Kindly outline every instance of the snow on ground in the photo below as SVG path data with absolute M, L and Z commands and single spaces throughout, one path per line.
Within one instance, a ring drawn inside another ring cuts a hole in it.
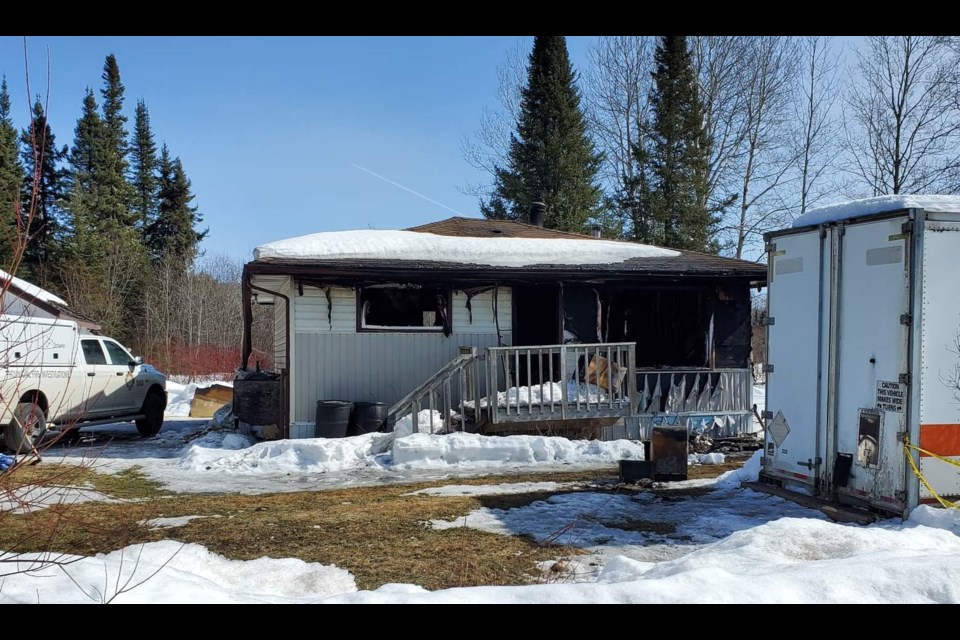
M 392 450 L 392 465 L 400 468 L 417 469 L 460 467 L 482 467 L 491 468 L 566 463 L 572 465 L 597 464 L 611 464 L 623 459 L 643 460 L 643 445 L 627 440 L 620 440 L 607 442 L 594 440 L 571 440 L 559 437 L 533 436 L 516 436 L 494 437 L 463 433 L 455 433 L 444 436 L 417 434 L 394 440 Z
M 799 227 L 828 223 L 876 213 L 893 212 L 906 209 L 917 208 L 932 212 L 960 212 L 960 196 L 944 195 L 887 195 L 877 197 L 836 203 L 808 211 L 796 219 L 792 226 Z
M 691 465 L 697 464 L 704 465 L 713 465 L 724 464 L 725 460 L 725 457 L 723 453 L 715 452 L 702 454 L 696 453 L 691 453 L 688 457 L 688 464 Z
M 753 385 L 752 396 L 753 403 L 757 406 L 757 413 L 762 416 L 764 411 L 766 410 L 766 400 L 765 396 L 766 388 L 765 384 L 762 383 Z M 762 431 L 761 427 L 757 422 L 756 416 L 752 416 L 753 431 Z
M 220 515 L 188 515 L 190 516 L 170 517 L 161 517 L 140 521 L 139 524 L 154 529 L 165 529 L 183 526 L 196 519 L 215 518 L 220 518 Z
M 552 492 L 578 486 L 578 483 L 572 482 L 559 483 L 555 482 L 522 482 L 518 483 L 509 483 L 474 485 L 446 485 L 439 487 L 431 487 L 404 494 L 405 496 L 418 495 L 453 497 L 464 496 L 486 496 L 524 494 L 540 492 Z
M 249 561 L 234 561 L 209 551 L 201 545 L 162 541 L 127 548 L 104 555 L 71 558 L 76 561 L 61 568 L 49 566 L 29 574 L 4 576 L 0 603 L 98 603 L 112 598 L 117 603 L 307 603 L 337 594 L 356 591 L 355 581 L 349 572 L 331 565 L 308 563 L 298 559 L 274 559 L 266 557 Z M 118 586 L 135 587 L 117 595 Z M 31 565 L 28 561 L 18 565 L 25 570 Z M 41 558 L 38 554 L 27 558 Z
M 410 260 L 412 256 L 425 257 L 431 261 L 462 264 L 476 264 L 504 267 L 520 267 L 551 264 L 556 265 L 613 264 L 636 258 L 658 258 L 678 256 L 680 252 L 642 244 L 591 239 L 496 238 L 452 237 L 416 232 L 392 230 L 360 230 L 318 233 L 292 238 L 261 245 L 254 250 L 255 260 L 269 258 L 297 260 Z
M 413 585 L 386 585 L 374 591 L 345 594 L 323 601 L 333 603 L 690 603 L 960 603 L 960 537 L 948 531 L 924 526 L 883 523 L 869 527 L 839 524 L 808 517 L 785 517 L 736 529 L 725 538 L 670 560 L 653 562 L 621 556 L 611 558 L 594 582 L 504 587 L 471 587 L 430 592 Z
M 190 382 L 176 381 L 172 379 L 167 379 L 166 388 L 168 399 L 165 416 L 170 417 L 186 417 L 190 415 L 191 404 L 197 388 L 207 388 L 215 384 L 232 387 L 232 382 L 226 382 L 216 379 L 207 379 Z
M 84 440 L 77 445 L 55 444 L 45 452 L 45 459 L 56 462 L 92 465 L 99 472 L 114 473 L 135 467 L 170 490 L 180 492 L 237 492 L 246 494 L 314 490 L 487 475 L 492 471 L 509 474 L 542 471 L 563 471 L 607 467 L 623 458 L 642 459 L 642 446 L 628 441 L 600 442 L 529 436 L 489 437 L 462 433 L 447 435 L 414 434 L 404 438 L 378 433 L 335 439 L 314 438 L 253 443 L 246 436 L 224 431 L 203 432 L 207 422 L 203 420 L 168 418 L 157 438 L 140 439 L 132 423 L 83 428 Z

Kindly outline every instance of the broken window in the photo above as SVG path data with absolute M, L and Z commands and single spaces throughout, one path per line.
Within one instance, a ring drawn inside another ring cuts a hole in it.
M 442 331 L 449 335 L 450 331 L 449 306 L 450 292 L 445 288 L 415 285 L 374 285 L 361 288 L 359 297 L 360 307 L 361 328 L 369 330 L 397 330 Z

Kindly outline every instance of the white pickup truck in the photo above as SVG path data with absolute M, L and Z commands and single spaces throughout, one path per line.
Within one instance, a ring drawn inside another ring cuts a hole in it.
M 81 426 L 134 420 L 139 434 L 144 437 L 154 436 L 162 426 L 167 401 L 165 375 L 133 356 L 114 339 L 90 333 L 71 320 L 40 318 L 0 314 L 0 418 L 6 447 L 16 452 L 29 452 L 50 431 L 57 431 L 64 435 L 75 433 Z

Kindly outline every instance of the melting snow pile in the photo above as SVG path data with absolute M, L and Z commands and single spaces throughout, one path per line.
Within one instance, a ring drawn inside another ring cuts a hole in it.
M 186 383 L 181 383 L 168 379 L 166 383 L 166 388 L 168 399 L 167 407 L 165 411 L 165 415 L 171 417 L 189 417 L 191 406 L 196 390 L 200 388 L 206 388 L 215 384 L 227 386 L 232 386 L 232 382 L 226 382 L 214 380 Z
M 521 465 L 552 464 L 609 464 L 622 459 L 643 460 L 643 448 L 640 444 L 625 440 L 607 442 L 592 440 L 570 440 L 558 437 L 532 436 L 516 436 L 494 437 L 462 433 L 457 433 L 444 436 L 417 434 L 395 440 L 393 444 L 393 465 L 402 468 L 416 468 L 421 469 L 442 468 L 452 465 L 476 467 L 507 467 Z
M 680 252 L 641 244 L 590 239 L 497 238 L 453 237 L 416 232 L 391 230 L 360 230 L 318 233 L 274 242 L 259 246 L 254 252 L 255 259 L 272 258 L 298 260 L 409 260 L 413 257 L 438 262 L 485 265 L 503 267 L 520 267 L 540 265 L 614 264 L 637 258 L 677 257 Z
M 164 541 L 128 547 L 105 555 L 82 557 L 62 568 L 51 567 L 38 573 L 13 575 L 4 577 L 0 603 L 98 603 L 110 600 L 121 603 L 309 603 L 332 595 L 355 591 L 356 585 L 351 573 L 334 566 L 293 559 L 262 558 L 249 561 L 229 560 L 198 545 Z M 24 560 L 43 558 L 41 554 L 33 554 Z M 24 561 L 19 567 L 26 570 L 31 562 Z M 118 594 L 118 584 L 121 589 L 126 585 L 128 591 Z
M 891 212 L 912 208 L 923 209 L 929 212 L 960 212 L 960 196 L 942 195 L 889 195 L 871 198 L 842 202 L 811 210 L 798 217 L 793 224 L 793 228 L 828 223 L 876 213 Z
M 196 443 L 189 447 L 179 463 L 180 469 L 192 471 L 217 471 L 231 473 L 322 473 L 377 465 L 377 456 L 387 452 L 393 439 L 392 434 L 371 433 L 353 437 L 328 439 L 320 438 L 262 442 L 236 451 L 206 446 L 202 443 Z
M 366 467 L 406 469 L 481 468 L 514 467 L 522 465 L 568 465 L 591 466 L 612 464 L 622 459 L 643 459 L 643 448 L 640 444 L 625 440 L 606 442 L 539 436 L 518 436 L 496 437 L 462 433 L 439 435 L 419 433 L 401 437 L 394 433 L 370 433 L 352 437 L 327 439 L 323 438 L 270 441 L 247 446 L 250 442 L 243 437 L 212 432 L 190 445 L 181 456 L 178 465 L 181 470 L 271 474 L 288 473 L 326 473 Z M 227 450 L 233 445 L 240 450 Z M 428 424 L 427 415 L 421 424 Z

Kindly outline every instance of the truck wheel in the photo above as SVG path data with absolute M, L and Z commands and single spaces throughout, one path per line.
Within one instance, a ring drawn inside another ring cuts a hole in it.
M 30 453 L 35 451 L 35 445 L 39 443 L 47 429 L 44 414 L 40 407 L 33 403 L 23 403 L 18 406 L 12 421 L 4 426 L 4 438 L 8 449 L 18 454 Z
M 144 416 L 142 419 L 136 420 L 136 427 L 141 437 L 150 437 L 156 435 L 160 430 L 163 424 L 164 417 L 165 403 L 163 398 L 160 394 L 154 393 L 150 393 L 145 399 L 141 411 Z

